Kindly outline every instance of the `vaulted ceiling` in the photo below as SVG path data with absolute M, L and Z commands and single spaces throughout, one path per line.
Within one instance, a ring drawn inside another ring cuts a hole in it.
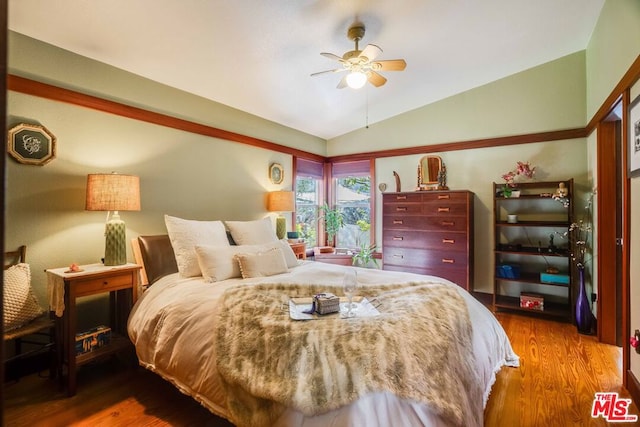
M 328 139 L 459 93 L 586 48 L 605 0 L 397 0 L 180 0 L 117 0 L 99 1 L 77 0 L 9 0 L 9 29 L 79 54 L 316 136 Z M 381 87 L 366 86 L 360 90 L 335 88 L 344 73 L 329 73 L 311 77 L 311 73 L 337 68 L 338 63 L 319 54 L 328 51 L 339 56 L 355 47 L 347 37 L 347 29 L 356 21 L 365 25 L 366 32 L 359 49 L 370 43 L 380 46 L 383 51 L 377 59 L 405 59 L 408 65 L 403 72 L 380 72 L 389 80 Z

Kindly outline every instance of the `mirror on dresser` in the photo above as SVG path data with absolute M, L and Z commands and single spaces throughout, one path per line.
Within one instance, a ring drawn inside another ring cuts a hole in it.
M 419 162 L 418 169 L 418 190 L 425 190 L 446 189 L 446 170 L 441 158 L 438 156 L 427 155 L 422 157 Z

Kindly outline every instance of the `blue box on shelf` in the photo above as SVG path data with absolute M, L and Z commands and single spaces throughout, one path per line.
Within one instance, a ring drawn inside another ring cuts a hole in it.
M 569 275 L 565 274 L 540 273 L 540 280 L 542 283 L 557 284 L 569 284 L 570 280 Z
M 496 267 L 496 277 L 500 278 L 513 279 L 518 279 L 520 276 L 520 266 L 516 264 L 501 264 Z

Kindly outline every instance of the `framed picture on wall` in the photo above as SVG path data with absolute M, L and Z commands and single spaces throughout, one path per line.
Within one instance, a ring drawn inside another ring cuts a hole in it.
M 8 133 L 8 152 L 14 159 L 23 164 L 36 165 L 42 166 L 54 159 L 56 155 L 56 137 L 43 126 L 32 124 L 21 123 L 10 129 Z
M 629 176 L 640 176 L 640 95 L 635 98 L 629 107 Z
M 278 163 L 274 163 L 270 165 L 269 170 L 269 175 L 270 179 L 273 184 L 279 184 L 283 182 L 284 176 L 284 171 L 283 167 L 279 164 Z

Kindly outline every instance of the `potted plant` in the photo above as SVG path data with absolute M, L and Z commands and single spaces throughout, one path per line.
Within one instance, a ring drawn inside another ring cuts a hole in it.
M 334 241 L 334 237 L 336 236 L 340 229 L 344 227 L 344 217 L 342 212 L 337 208 L 330 208 L 326 203 L 318 209 L 320 210 L 319 220 L 324 220 L 325 231 L 327 235 L 327 242 L 328 244 Z
M 352 264 L 356 266 L 366 267 L 372 263 L 377 267 L 379 267 L 377 260 L 374 256 L 376 249 L 376 244 L 368 245 L 364 242 L 360 247 L 358 251 L 354 252 L 352 259 Z
M 518 161 L 517 164 L 516 169 L 508 172 L 502 175 L 502 177 L 505 181 L 502 191 L 502 193 L 505 198 L 516 197 L 520 197 L 520 192 L 515 181 L 516 177 L 521 176 L 525 177 L 527 179 L 532 179 L 535 173 L 536 167 L 532 167 L 529 162 L 522 162 Z

